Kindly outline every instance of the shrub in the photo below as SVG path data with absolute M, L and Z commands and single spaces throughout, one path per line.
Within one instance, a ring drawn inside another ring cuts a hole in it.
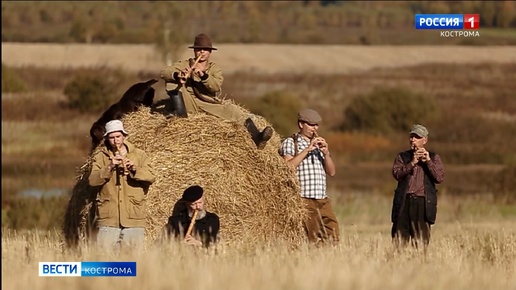
M 393 150 L 393 145 L 389 139 L 383 136 L 376 136 L 361 132 L 331 132 L 324 136 L 329 145 L 330 150 L 333 155 L 346 158 L 347 160 L 352 162 L 357 161 L 392 161 L 392 156 L 386 153 Z
M 514 164 L 505 166 L 505 168 L 499 173 L 496 181 L 493 186 L 495 199 L 507 203 L 516 203 L 516 179 L 514 178 L 516 175 L 516 163 Z
M 38 198 L 34 197 L 18 197 L 13 200 L 11 209 L 3 211 L 3 217 L 7 218 L 8 227 L 15 229 L 27 229 L 36 227 L 49 230 L 60 226 L 62 217 L 66 208 L 66 204 L 69 199 L 69 195 L 58 196 L 42 197 Z
M 71 81 L 67 83 L 64 89 L 64 93 L 67 98 L 67 104 L 70 108 L 78 110 L 81 112 L 99 112 L 104 110 L 115 101 L 120 98 L 117 95 L 117 87 L 121 81 L 121 75 L 107 71 L 100 71 L 87 71 L 79 72 Z
M 374 133 L 405 132 L 415 123 L 424 123 L 433 117 L 438 113 L 438 109 L 433 100 L 401 87 L 395 87 L 393 88 L 378 88 L 366 95 L 354 98 L 344 112 L 344 120 L 339 129 L 345 131 L 352 131 L 356 130 Z
M 1 67 L 2 77 L 2 93 L 7 92 L 5 93 L 9 93 L 26 92 L 27 90 L 26 84 L 24 83 L 18 75 L 3 63 L 2 64 L 2 69 Z
M 388 149 L 392 146 L 390 140 L 382 136 L 378 136 L 370 135 L 365 133 L 357 132 L 332 132 L 334 133 L 329 133 L 326 137 L 327 142 L 331 145 L 332 151 L 344 153 L 348 153 L 363 154 L 369 155 L 372 153 L 380 151 L 384 151 Z
M 254 113 L 265 117 L 273 126 L 276 131 L 282 136 L 289 136 L 297 130 L 297 123 L 296 123 L 298 111 L 302 109 L 304 103 L 300 99 L 284 91 L 272 91 L 248 103 L 249 110 Z

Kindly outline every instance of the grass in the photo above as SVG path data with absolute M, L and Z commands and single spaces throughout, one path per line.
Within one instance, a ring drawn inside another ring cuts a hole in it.
M 311 75 L 315 74 L 323 76 L 335 74 L 351 73 L 432 63 L 464 64 L 501 63 L 515 62 L 514 46 L 489 44 L 484 46 L 458 46 L 450 44 L 444 37 L 445 42 L 438 45 L 351 45 L 306 45 L 284 44 L 223 44 L 217 45 L 218 50 L 213 53 L 211 59 L 221 66 L 225 75 L 246 73 L 259 74 Z M 159 78 L 159 72 L 167 63 L 157 54 L 154 45 L 144 44 L 140 45 L 122 44 L 62 44 L 40 43 L 7 43 L 1 43 L 4 57 L 3 62 L 10 67 L 29 68 L 34 66 L 58 69 L 71 69 L 103 67 L 119 68 L 126 72 L 136 74 L 142 70 Z M 176 60 L 192 57 L 192 51 L 183 44 Z M 397 31 L 396 36 L 403 33 Z M 42 75 L 39 79 L 45 79 Z
M 502 202 L 497 202 L 492 194 L 486 193 L 479 195 L 472 194 L 463 196 L 448 194 L 440 191 L 438 195 L 438 208 L 437 227 L 443 224 L 465 223 L 466 224 L 481 224 L 485 222 L 506 223 L 516 221 L 516 204 L 505 204 Z M 366 225 L 382 228 L 384 233 L 388 233 L 390 224 L 389 220 L 391 212 L 392 200 L 394 187 L 388 192 L 374 192 L 352 191 L 344 192 L 330 189 L 329 194 L 333 201 L 334 210 L 339 217 L 342 225 L 349 226 L 362 226 Z
M 434 227 L 431 244 L 426 254 L 421 250 L 409 248 L 396 252 L 387 230 L 363 224 L 342 226 L 342 242 L 336 247 L 313 248 L 305 244 L 293 249 L 278 241 L 260 245 L 246 245 L 238 244 L 219 246 L 216 252 L 195 251 L 177 243 L 149 246 L 144 253 L 123 253 L 119 256 L 115 256 L 87 244 L 79 251 L 62 251 L 58 234 L 54 232 L 27 231 L 22 233 L 3 228 L 2 235 L 2 263 L 9 267 L 2 267 L 2 289 L 38 289 L 61 288 L 90 289 L 121 289 L 136 288 L 159 289 L 365 289 L 466 289 L 470 290 L 485 289 L 511 290 L 516 283 L 516 230 L 511 223 L 497 221 L 489 223 L 485 222 L 480 224 L 442 223 Z M 71 277 L 66 278 L 38 277 L 38 265 L 39 261 L 137 261 L 137 276 L 133 278 L 93 278 Z
M 306 244 L 293 248 L 271 237 L 267 244 L 240 244 L 237 236 L 221 237 L 231 242 L 219 246 L 216 251 L 196 251 L 177 243 L 161 245 L 149 243 L 144 253 L 133 253 L 123 252 L 118 256 L 105 252 L 91 244 L 85 244 L 77 251 L 62 248 L 60 230 L 43 231 L 35 229 L 18 231 L 6 227 L 2 229 L 2 264 L 7 266 L 2 267 L 2 289 L 47 289 L 52 288 L 93 289 L 120 289 L 135 288 L 158 289 L 385 289 L 459 289 L 470 290 L 491 289 L 510 290 L 515 285 L 516 253 L 516 205 L 497 204 L 489 194 L 469 196 L 440 195 L 437 223 L 432 227 L 432 240 L 427 253 L 410 247 L 396 252 L 390 237 L 390 211 L 392 196 L 380 193 L 351 192 L 344 194 L 332 189 L 329 194 L 333 198 L 334 208 L 339 220 L 342 235 L 340 244 L 335 247 L 313 248 Z M 74 278 L 38 277 L 38 262 L 53 261 L 137 261 L 137 276 L 133 278 Z
M 44 152 L 59 151 L 63 152 L 64 147 L 75 143 L 79 145 L 89 141 L 89 134 L 83 132 L 89 132 L 90 125 L 82 118 L 77 118 L 66 122 L 48 122 L 42 121 L 38 122 L 28 121 L 8 121 L 2 122 L 2 129 L 5 135 L 2 135 L 2 145 L 7 145 L 2 147 L 2 154 L 11 155 L 27 154 Z M 78 153 L 83 146 L 76 148 L 70 148 L 66 150 L 70 153 Z M 47 156 L 50 157 L 58 157 L 56 156 Z

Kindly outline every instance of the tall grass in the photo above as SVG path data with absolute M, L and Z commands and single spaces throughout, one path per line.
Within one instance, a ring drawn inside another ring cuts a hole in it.
M 196 251 L 178 243 L 148 247 L 144 253 L 123 253 L 118 256 L 107 254 L 92 246 L 84 246 L 81 252 L 62 251 L 57 235 L 51 232 L 41 233 L 35 232 L 17 233 L 4 228 L 2 235 L 2 289 L 203 289 L 424 289 L 438 290 L 443 289 L 513 289 L 516 284 L 516 230 L 513 225 L 500 223 L 484 227 L 463 228 L 455 224 L 448 224 L 435 231 L 428 252 L 412 248 L 396 251 L 389 235 L 379 232 L 365 232 L 345 226 L 341 243 L 334 247 L 313 248 L 305 244 L 294 250 L 280 242 L 263 245 L 247 245 L 221 246 L 215 251 Z M 38 261 L 137 261 L 137 276 L 129 278 L 38 277 Z
M 426 252 L 410 247 L 398 251 L 391 241 L 389 216 L 391 196 L 356 194 L 339 195 L 333 191 L 329 193 L 334 199 L 334 207 L 340 222 L 342 237 L 339 245 L 317 248 L 304 244 L 293 247 L 271 237 L 269 242 L 261 244 L 244 244 L 238 242 L 238 237 L 221 237 L 232 242 L 222 244 L 209 251 L 198 251 L 179 243 L 161 244 L 149 244 L 143 253 L 122 252 L 118 255 L 105 252 L 93 243 L 83 245 L 77 250 L 66 249 L 62 247 L 60 231 L 15 231 L 5 227 L 2 231 L 2 289 L 133 289 L 364 289 L 501 289 L 514 289 L 516 282 L 516 206 L 504 206 L 493 203 L 488 196 L 461 198 L 441 195 L 437 223 L 432 228 L 432 240 Z M 137 261 L 137 277 L 128 278 L 38 277 L 38 264 L 40 262 L 61 261 L 75 262 L 86 261 Z

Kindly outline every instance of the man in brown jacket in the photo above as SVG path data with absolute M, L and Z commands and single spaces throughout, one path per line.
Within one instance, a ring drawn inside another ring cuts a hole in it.
M 200 34 L 195 37 L 194 43 L 191 47 L 194 51 L 194 57 L 187 60 L 175 62 L 172 66 L 167 66 L 162 69 L 160 74 L 162 79 L 166 82 L 166 90 L 171 99 L 174 109 L 173 113 L 167 116 L 177 115 L 185 117 L 189 114 L 203 112 L 217 117 L 242 123 L 246 126 L 258 148 L 263 148 L 268 140 L 272 137 L 273 129 L 269 126 L 265 127 L 262 132 L 258 131 L 250 116 L 235 105 L 228 102 L 224 104 L 219 97 L 223 80 L 222 70 L 217 64 L 209 60 L 213 50 L 217 50 L 212 44 L 211 38 L 205 34 Z
M 92 170 L 89 179 L 90 186 L 101 186 L 96 200 L 98 215 L 97 223 L 98 227 L 97 243 L 104 248 L 115 248 L 120 244 L 138 247 L 143 246 L 144 236 L 144 231 L 146 224 L 146 195 L 150 186 L 155 180 L 147 155 L 143 150 L 137 148 L 125 139 L 127 134 L 120 120 L 112 120 L 106 124 L 105 141 L 93 158 Z

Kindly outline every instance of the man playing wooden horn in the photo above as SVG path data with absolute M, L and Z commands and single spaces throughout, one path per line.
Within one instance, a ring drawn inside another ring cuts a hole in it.
M 168 237 L 173 237 L 177 239 L 181 239 L 187 244 L 197 246 L 209 247 L 209 245 L 218 241 L 219 226 L 220 228 L 219 218 L 216 214 L 206 211 L 204 201 L 203 192 L 203 188 L 197 185 L 193 185 L 185 190 L 180 201 L 186 204 L 185 208 L 173 213 L 169 218 L 168 222 L 165 226 L 165 230 Z
M 267 125 L 262 131 L 258 131 L 249 114 L 244 112 L 234 104 L 228 102 L 224 104 L 219 97 L 223 80 L 222 70 L 217 64 L 209 60 L 213 50 L 217 50 L 212 44 L 211 38 L 205 34 L 200 34 L 195 37 L 194 43 L 191 47 L 194 51 L 194 57 L 187 60 L 177 62 L 170 66 L 167 66 L 162 69 L 160 74 L 166 85 L 166 90 L 172 101 L 173 111 L 168 117 L 175 115 L 185 117 L 189 114 L 200 112 L 204 112 L 227 120 L 235 121 L 244 125 L 250 133 L 253 140 L 259 149 L 264 147 L 273 134 L 273 128 Z
M 301 188 L 301 195 L 308 211 L 304 224 L 306 233 L 309 241 L 319 245 L 323 242 L 327 242 L 338 243 L 340 238 L 339 225 L 327 194 L 326 181 L 326 175 L 334 176 L 336 171 L 334 162 L 330 154 L 328 144 L 325 139 L 316 134 L 322 119 L 317 111 L 310 109 L 305 109 L 298 112 L 298 124 L 299 132 L 285 139 L 282 143 L 279 152 L 286 162 L 297 169 L 297 176 L 299 180 Z
M 120 120 L 110 120 L 105 127 L 106 133 L 104 134 L 105 142 L 94 156 L 89 182 L 90 186 L 100 187 L 96 200 L 98 215 L 97 224 L 99 231 L 97 235 L 97 241 L 103 249 L 111 249 L 118 251 L 117 247 L 122 246 L 134 246 L 141 249 L 144 241 L 144 230 L 146 226 L 146 212 L 145 208 L 146 196 L 150 186 L 155 180 L 155 176 L 151 167 L 149 158 L 145 152 L 126 140 L 127 133 Z
M 424 148 L 428 141 L 428 137 L 429 133 L 426 127 L 419 124 L 414 124 L 409 134 L 409 141 L 410 149 L 399 153 L 394 161 L 392 168 L 392 174 L 398 183 L 396 188 L 394 194 L 391 216 L 391 220 L 393 224 L 391 232 L 393 240 L 398 244 L 407 245 L 410 240 L 416 248 L 422 242 L 424 248 L 429 245 L 430 239 L 431 226 L 435 223 L 437 212 L 437 190 L 436 185 L 444 181 L 444 167 L 440 155 Z

